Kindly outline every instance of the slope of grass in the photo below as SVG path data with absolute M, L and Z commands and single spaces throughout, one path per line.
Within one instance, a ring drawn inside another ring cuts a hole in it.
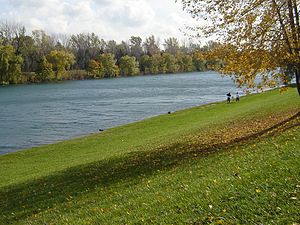
M 124 126 L 111 129 L 99 134 L 6 155 L 0 156 L 0 224 L 39 224 L 43 223 L 64 224 L 107 224 L 160 223 L 165 224 L 200 223 L 233 224 L 257 223 L 282 224 L 299 222 L 299 187 L 300 161 L 299 116 L 276 128 L 272 126 L 298 112 L 300 108 L 300 102 L 294 89 L 293 89 L 282 94 L 277 91 L 242 98 L 240 103 L 228 104 L 222 103 L 212 104 L 157 117 Z
M 300 130 L 298 125 L 297 129 L 290 130 L 279 136 L 263 138 L 259 143 L 255 140 L 245 144 L 232 146 L 228 149 L 212 154 L 185 157 L 171 166 L 153 166 L 151 161 L 145 161 L 139 158 L 138 166 L 130 164 L 128 169 L 124 164 L 121 171 L 110 171 L 110 176 L 99 182 L 96 174 L 102 172 L 98 167 L 98 172 L 81 170 L 77 172 L 83 175 L 88 179 L 95 179 L 92 185 L 89 181 L 84 184 L 85 190 L 69 183 L 77 191 L 81 191 L 80 195 L 67 189 L 67 194 L 71 193 L 76 195 L 66 195 L 63 203 L 58 204 L 51 208 L 42 210 L 36 209 L 33 215 L 24 220 L 30 224 L 41 224 L 48 222 L 55 224 L 187 224 L 207 224 L 211 223 L 220 224 L 291 224 L 300 222 L 299 201 L 300 183 L 299 179 L 300 143 L 299 134 Z M 57 194 L 64 198 L 59 192 L 65 190 L 63 188 L 53 193 L 43 193 L 49 198 Z M 149 167 L 156 170 L 149 175 L 148 171 Z M 23 211 L 28 206 L 24 205 Z
M 215 128 L 213 126 L 224 126 L 224 124 L 240 119 L 246 118 L 249 120 L 255 117 L 260 117 L 282 111 L 288 111 L 299 107 L 299 100 L 296 92 L 294 89 L 280 95 L 278 91 L 269 92 L 259 95 L 255 95 L 247 98 L 243 98 L 239 104 L 228 104 L 220 103 L 203 106 L 177 112 L 170 115 L 163 115 L 139 122 L 111 129 L 103 133 L 68 141 L 36 148 L 7 155 L 0 157 L 0 187 L 16 184 L 24 181 L 49 175 L 55 172 L 64 170 L 68 168 L 118 156 L 122 156 L 133 151 L 147 150 L 152 149 L 159 145 L 165 145 L 173 142 L 181 136 L 189 134 L 198 134 Z

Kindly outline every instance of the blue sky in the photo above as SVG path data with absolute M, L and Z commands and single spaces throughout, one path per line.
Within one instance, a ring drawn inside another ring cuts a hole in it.
M 191 25 L 195 23 L 191 16 L 182 11 L 182 7 L 180 3 L 175 3 L 175 0 L 0 0 L 0 21 L 10 21 L 20 23 L 26 26 L 28 32 L 38 29 L 44 30 L 48 33 L 61 34 L 70 34 L 94 32 L 101 38 L 106 40 L 113 39 L 119 41 L 129 39 L 130 36 L 141 36 L 143 39 L 153 34 L 162 40 L 168 37 L 176 37 L 182 40 L 187 38 L 178 30 L 184 28 L 184 24 Z

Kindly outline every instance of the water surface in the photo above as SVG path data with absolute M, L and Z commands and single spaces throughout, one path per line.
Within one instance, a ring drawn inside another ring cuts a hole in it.
M 59 83 L 27 85 L 21 85 L 0 87 L 0 154 L 68 139 L 96 132 L 100 129 L 104 129 L 136 121 L 153 116 L 190 107 L 217 101 L 225 100 L 227 91 L 235 92 L 238 90 L 230 78 L 223 78 L 215 72 L 204 72 L 202 73 L 189 73 L 121 78 L 79 81 L 70 81 Z

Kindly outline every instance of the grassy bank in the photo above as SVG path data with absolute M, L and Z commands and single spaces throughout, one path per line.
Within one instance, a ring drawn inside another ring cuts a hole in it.
M 111 129 L 99 134 L 6 155 L 0 157 L 0 224 L 19 223 L 39 224 L 43 223 L 66 224 L 90 224 L 161 223 L 165 224 L 200 223 L 268 223 L 281 224 L 299 222 L 299 184 L 300 162 L 299 116 L 281 124 L 300 110 L 300 101 L 295 89 L 280 94 L 277 90 L 244 98 L 238 103 L 229 104 L 223 103 L 211 104 L 156 117 L 139 122 Z

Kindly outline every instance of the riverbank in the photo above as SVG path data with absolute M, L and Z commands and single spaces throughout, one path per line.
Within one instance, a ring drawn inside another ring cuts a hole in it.
M 37 146 L 74 138 L 91 133 L 96 133 L 100 129 L 106 129 L 138 121 L 171 111 L 175 111 L 212 102 L 224 100 L 228 91 L 234 93 L 239 90 L 229 77 L 223 78 L 216 72 L 195 73 L 149 76 L 139 76 L 126 78 L 78 81 L 74 81 L 51 84 L 35 85 L 23 85 L 0 88 L 0 104 L 3 110 L 0 110 L 0 155 L 6 153 Z
M 0 156 L 0 215 L 0 223 L 30 224 L 51 223 L 67 224 L 128 223 L 221 223 L 265 223 L 272 220 L 276 223 L 297 223 L 299 202 L 297 176 L 299 172 L 299 117 L 290 118 L 300 111 L 300 103 L 295 88 L 281 94 L 277 90 L 242 98 L 240 103 L 227 104 L 223 102 L 210 104 L 156 117 L 139 122 L 113 128 L 99 134 Z

